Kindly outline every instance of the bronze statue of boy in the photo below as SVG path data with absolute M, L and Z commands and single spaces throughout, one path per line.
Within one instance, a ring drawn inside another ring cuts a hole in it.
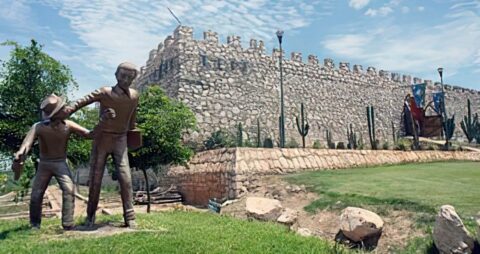
M 66 116 L 89 104 L 96 102 L 100 103 L 100 112 L 107 113 L 111 116 L 101 120 L 94 129 L 94 139 L 92 148 L 89 181 L 89 193 L 86 222 L 87 226 L 93 226 L 95 222 L 95 216 L 98 205 L 103 174 L 108 155 L 112 155 L 116 171 L 117 170 L 123 207 L 125 225 L 132 228 L 136 227 L 132 190 L 131 175 L 128 158 L 127 137 L 127 133 L 135 128 L 136 111 L 139 97 L 136 90 L 129 88 L 138 73 L 135 65 L 128 63 L 123 63 L 119 65 L 115 74 L 118 83 L 113 87 L 103 87 L 94 91 L 78 101 L 71 107 L 65 107 L 62 114 Z
M 15 165 L 21 163 L 33 145 L 34 141 L 38 139 L 39 149 L 39 164 L 33 181 L 30 204 L 30 221 L 32 228 L 40 228 L 43 196 L 52 176 L 55 177 L 62 191 L 62 225 L 65 230 L 70 230 L 74 228 L 74 185 L 71 174 L 66 162 L 67 154 L 66 152 L 68 140 L 71 133 L 75 133 L 86 138 L 90 138 L 90 132 L 86 129 L 72 121 L 67 120 L 63 120 L 62 113 L 65 104 L 64 99 L 53 94 L 45 98 L 40 107 L 43 120 L 33 125 L 24 139 L 22 145 L 15 154 Z M 19 176 L 18 171 L 15 175 Z

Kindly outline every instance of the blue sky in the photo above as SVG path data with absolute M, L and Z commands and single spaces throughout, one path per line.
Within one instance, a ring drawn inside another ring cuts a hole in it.
M 440 0 L 420 1 L 398 0 L 383 1 L 377 0 L 319 0 L 315 1 L 297 0 L 266 1 L 262 0 L 235 1 L 195 0 L 189 1 L 91 0 L 0 0 L 0 41 L 13 40 L 26 45 L 32 37 L 43 44 L 45 51 L 71 68 L 79 86 L 79 90 L 74 92 L 73 97 L 78 97 L 99 86 L 115 84 L 113 72 L 120 62 L 131 61 L 140 67 L 147 59 L 149 52 L 178 26 L 166 7 L 171 8 L 184 24 L 193 27 L 196 39 L 201 39 L 202 32 L 208 30 L 217 31 L 224 43 L 227 35 L 234 34 L 241 36 L 242 42 L 246 47 L 250 38 L 263 39 L 266 43 L 268 53 L 277 46 L 275 31 L 280 28 L 284 30 L 284 47 L 289 57 L 291 51 L 302 52 L 305 60 L 308 54 L 316 54 L 323 63 L 322 58 L 332 58 L 336 63 L 340 61 L 367 66 L 438 81 L 437 67 L 444 66 L 446 83 L 480 90 L 480 0 Z M 9 48 L 0 46 L 0 59 L 7 60 Z

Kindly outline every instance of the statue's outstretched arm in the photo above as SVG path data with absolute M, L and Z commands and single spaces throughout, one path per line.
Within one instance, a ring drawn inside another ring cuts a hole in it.
M 23 141 L 22 144 L 17 152 L 14 154 L 16 162 L 17 161 L 23 160 L 25 159 L 25 155 L 29 152 L 37 136 L 36 128 L 37 128 L 38 123 L 35 123 L 30 129 Z
M 80 136 L 88 139 L 92 139 L 92 132 L 80 125 L 72 121 L 66 121 L 70 130 L 74 133 Z

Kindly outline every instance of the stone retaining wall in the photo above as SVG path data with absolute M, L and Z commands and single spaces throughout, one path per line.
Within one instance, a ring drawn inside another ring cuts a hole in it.
M 205 205 L 209 198 L 222 198 L 235 199 L 257 186 L 257 179 L 263 175 L 282 174 L 318 170 L 335 169 L 415 162 L 426 162 L 454 160 L 480 161 L 480 153 L 470 152 L 418 151 L 402 151 L 380 150 L 376 151 L 366 150 L 340 150 L 318 149 L 284 149 L 276 148 L 272 149 L 254 148 L 229 148 L 202 152 L 195 155 L 186 167 L 182 166 L 171 167 L 167 175 L 171 182 L 175 183 L 184 196 L 186 203 L 197 205 Z

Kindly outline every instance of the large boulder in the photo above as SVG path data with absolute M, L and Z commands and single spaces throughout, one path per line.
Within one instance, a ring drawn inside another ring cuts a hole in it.
M 266 221 L 276 221 L 281 214 L 283 210 L 281 203 L 278 200 L 259 197 L 248 197 L 246 200 L 246 209 L 248 217 Z
M 440 210 L 436 218 L 433 233 L 433 237 L 434 243 L 440 253 L 472 253 L 474 246 L 474 239 L 470 235 L 459 216 L 455 211 L 454 207 L 449 205 L 443 205 Z
M 354 242 L 373 242 L 375 246 L 381 235 L 384 223 L 380 216 L 370 211 L 361 208 L 353 207 L 346 207 L 342 212 L 340 219 L 340 229 L 344 236 Z

